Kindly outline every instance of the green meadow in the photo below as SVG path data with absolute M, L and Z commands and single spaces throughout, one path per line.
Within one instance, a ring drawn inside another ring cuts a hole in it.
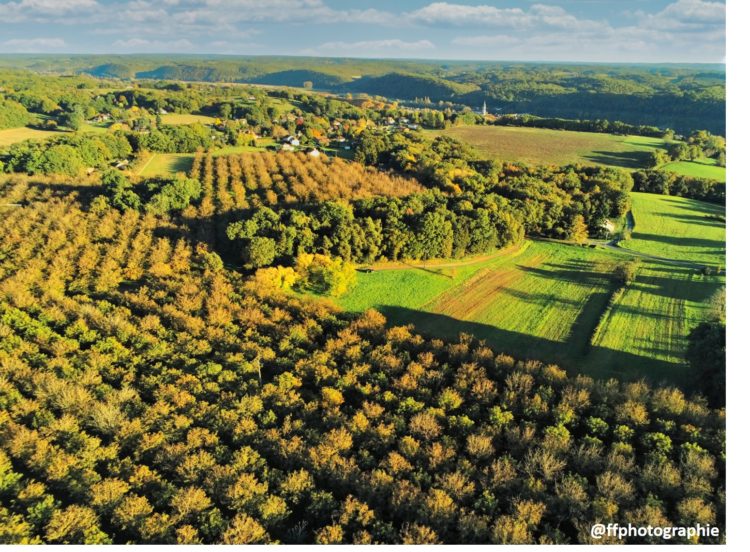
M 567 131 L 524 127 L 494 126 L 483 126 L 458 126 L 436 131 L 425 131 L 429 135 L 446 135 L 466 142 L 474 146 L 482 153 L 500 161 L 519 162 L 536 165 L 547 164 L 563 165 L 576 163 L 609 166 L 630 169 L 636 169 L 646 167 L 650 152 L 657 148 L 664 148 L 666 143 L 663 139 L 637 136 L 624 136 L 600 133 Z
M 636 224 L 632 239 L 624 242 L 621 249 L 592 248 L 529 239 L 519 248 L 474 259 L 376 265 L 374 273 L 359 272 L 355 286 L 335 301 L 343 310 L 360 312 L 373 307 L 386 314 L 391 324 L 412 324 L 423 333 L 442 338 L 455 338 L 462 333 L 474 334 L 498 351 L 525 358 L 536 358 L 597 377 L 643 378 L 680 384 L 688 377 L 684 356 L 687 334 L 703 317 L 710 298 L 724 283 L 724 275 L 704 274 L 703 267 L 724 265 L 724 232 L 721 207 L 700 202 L 665 196 L 634 194 L 633 213 Z M 635 281 L 616 294 L 612 274 L 616 265 L 636 258 L 639 254 L 670 258 L 676 262 L 641 257 Z
M 630 239 L 621 242 L 621 246 L 641 253 L 683 261 L 688 261 L 713 266 L 725 266 L 726 243 L 725 212 L 724 207 L 700 201 L 684 198 L 643 193 L 632 193 L 632 211 L 635 225 Z
M 632 170 L 648 167 L 649 154 L 657 148 L 665 149 L 668 144 L 664 139 L 631 135 L 627 136 L 609 134 L 522 127 L 476 125 L 451 127 L 446 129 L 424 131 L 428 136 L 445 135 L 467 142 L 489 157 L 502 161 L 539 165 L 552 164 L 559 165 L 578 164 L 600 165 Z M 715 159 L 705 158 L 693 161 L 679 161 L 666 164 L 658 168 L 682 175 L 726 181 L 726 168 L 717 165 Z

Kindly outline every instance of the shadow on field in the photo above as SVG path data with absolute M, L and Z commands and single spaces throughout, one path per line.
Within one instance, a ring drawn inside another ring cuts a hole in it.
M 650 155 L 649 151 L 612 152 L 612 151 L 594 151 L 589 154 L 582 157 L 589 161 L 600 164 L 615 166 L 626 168 L 642 168 L 648 165 Z
M 643 233 L 636 230 L 633 234 L 633 239 L 637 239 L 657 242 L 669 245 L 684 247 L 690 247 L 713 248 L 723 250 L 724 242 L 720 240 L 700 238 L 677 237 L 660 234 Z
M 673 204 L 681 209 L 693 212 L 696 210 L 695 206 L 690 202 L 686 202 L 685 198 L 676 199 L 669 197 L 660 197 L 660 201 Z M 704 211 L 710 212 L 716 214 L 725 215 L 725 209 L 723 206 L 708 202 L 704 202 L 697 200 L 693 201 L 698 201 Z M 669 216 L 674 216 L 670 214 Z
M 461 333 L 471 335 L 482 341 L 497 353 L 506 353 L 520 360 L 530 359 L 556 364 L 573 374 L 580 373 L 599 378 L 616 377 L 625 380 L 633 380 L 644 378 L 654 383 L 666 382 L 684 387 L 688 385 L 684 365 L 601 347 L 592 347 L 588 355 L 584 356 L 570 343 L 591 330 L 582 322 L 568 342 L 564 343 L 506 330 L 485 324 L 457 319 L 449 316 L 401 307 L 381 306 L 375 307 L 386 316 L 389 326 L 413 325 L 416 331 L 432 337 L 456 341 Z M 584 308 L 589 311 L 600 310 L 602 297 L 596 297 L 588 301 Z
M 539 277 L 551 279 L 557 281 L 562 281 L 584 285 L 607 285 L 610 280 L 610 272 L 606 271 L 604 266 L 600 267 L 593 263 L 576 259 L 572 259 L 561 263 L 545 263 L 543 268 L 523 266 L 519 264 L 517 268 L 522 271 Z
M 723 228 L 726 226 L 725 222 L 716 218 L 713 218 L 709 215 L 688 215 L 669 213 L 656 213 L 656 215 L 678 220 L 690 224 L 695 224 Z

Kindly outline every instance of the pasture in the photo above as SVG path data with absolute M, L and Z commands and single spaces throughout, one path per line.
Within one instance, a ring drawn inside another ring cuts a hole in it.
M 688 161 L 680 161 L 668 163 L 659 168 L 686 176 L 705 178 L 717 180 L 722 182 L 726 182 L 726 168 L 718 165 L 715 159 L 709 158 L 698 159 L 700 160 Z
M 56 131 L 52 131 L 40 130 L 27 127 L 21 127 L 17 128 L 5 129 L 0 130 L 0 148 L 9 146 L 16 143 L 22 142 L 26 140 L 41 140 L 60 133 Z
M 195 153 L 157 153 L 152 155 L 150 159 L 144 163 L 138 172 L 138 176 L 150 177 L 175 175 L 180 172 L 188 173 L 191 169 Z M 213 150 L 213 156 L 247 153 L 248 152 L 266 151 L 267 146 L 275 144 L 272 139 L 261 138 L 258 143 L 258 146 L 227 146 Z
M 583 362 L 587 372 L 603 377 L 628 377 L 639 370 L 654 381 L 666 380 L 675 383 L 687 383 L 683 359 L 687 344 L 687 336 L 691 329 L 704 319 L 708 302 L 713 294 L 725 284 L 724 276 L 703 275 L 698 269 L 656 261 L 643 261 L 635 279 L 618 298 L 604 317 L 590 353 Z
M 559 363 L 568 370 L 598 377 L 645 378 L 677 384 L 686 383 L 687 369 L 684 358 L 688 332 L 703 318 L 710 298 L 724 283 L 724 275 L 702 274 L 702 265 L 724 266 L 724 223 L 716 217 L 723 217 L 723 208 L 689 199 L 634 193 L 633 210 L 636 223 L 633 239 L 623 242 L 623 249 L 587 248 L 541 241 L 528 241 L 521 247 L 467 261 L 443 261 L 375 265 L 373 273 L 359 273 L 355 286 L 335 302 L 344 310 L 360 312 L 373 307 L 384 313 L 392 324 L 414 324 L 419 331 L 441 338 L 455 338 L 464 331 L 485 340 L 493 349 L 519 357 Z M 619 264 L 634 258 L 633 252 L 697 263 L 682 265 L 654 259 L 642 258 L 634 282 L 614 295 L 613 269 Z
M 644 193 L 632 193 L 632 211 L 635 224 L 631 238 L 620 243 L 622 247 L 650 255 L 714 266 L 724 266 L 725 262 L 726 246 L 725 209 L 718 205 L 685 198 Z
M 173 154 L 154 154 L 143 166 L 138 173 L 140 176 L 149 177 L 174 175 L 180 172 L 188 173 L 193 165 L 194 154 L 190 153 L 183 153 Z
M 664 148 L 666 143 L 663 139 L 637 136 L 625 136 L 597 133 L 518 127 L 496 126 L 458 126 L 436 131 L 424 131 L 430 136 L 445 135 L 467 142 L 484 154 L 501 161 L 518 162 L 535 165 L 546 164 L 562 165 L 580 163 L 634 169 L 646 167 L 650 152 L 657 148 Z
M 161 116 L 163 123 L 170 125 L 186 125 L 195 123 L 199 123 L 208 125 L 212 124 L 217 120 L 213 117 L 195 114 L 184 114 L 170 113 Z

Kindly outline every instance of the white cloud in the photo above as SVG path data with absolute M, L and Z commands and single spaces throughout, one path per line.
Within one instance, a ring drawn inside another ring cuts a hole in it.
M 498 8 L 487 5 L 474 6 L 470 5 L 455 4 L 444 2 L 435 2 L 405 15 L 412 22 L 430 25 L 453 25 L 457 26 L 468 25 L 520 27 L 528 25 L 530 21 L 529 15 L 519 8 Z
M 58 38 L 43 38 L 22 39 L 10 39 L 0 43 L 3 51 L 21 53 L 39 53 L 53 51 L 58 51 L 66 46 L 65 40 Z
M 477 35 L 466 37 L 460 37 L 454 38 L 450 43 L 461 46 L 478 47 L 493 47 L 513 45 L 519 43 L 520 39 L 516 37 L 503 34 L 499 35 Z
M 637 12 L 639 19 L 639 26 L 655 29 L 679 31 L 694 31 L 711 27 L 725 27 L 726 15 L 726 7 L 724 3 L 699 0 L 679 0 L 665 7 L 662 11 L 652 14 Z
M 98 5 L 96 0 L 22 0 L 18 5 L 21 10 L 27 10 L 38 13 L 57 14 L 85 9 L 91 9 Z
M 435 44 L 428 40 L 406 41 L 399 39 L 385 39 L 381 40 L 375 40 L 351 42 L 337 41 L 327 42 L 315 48 L 302 50 L 304 55 L 333 55 L 345 57 L 352 55 L 375 57 L 387 55 L 410 55 L 435 49 Z
M 140 38 L 132 38 L 125 40 L 118 40 L 113 43 L 113 46 L 119 49 L 131 52 L 143 52 L 180 53 L 185 51 L 194 49 L 193 43 L 186 39 L 181 39 L 169 41 L 151 40 Z

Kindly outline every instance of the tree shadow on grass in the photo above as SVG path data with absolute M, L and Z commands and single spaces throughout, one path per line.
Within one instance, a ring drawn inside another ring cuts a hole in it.
M 669 213 L 656 213 L 656 215 L 681 221 L 690 224 L 695 224 L 721 228 L 725 228 L 726 224 L 725 221 L 714 218 L 710 215 L 688 215 Z
M 673 246 L 696 248 L 717 249 L 722 249 L 726 246 L 723 240 L 700 238 L 678 237 L 661 234 L 644 233 L 636 230 L 633 234 L 631 238 L 647 241 L 651 241 Z
M 614 151 L 593 151 L 590 155 L 581 156 L 586 160 L 594 163 L 634 169 L 647 167 L 650 157 L 650 152 L 646 151 L 612 152 Z
M 425 335 L 446 340 L 455 340 L 463 333 L 471 335 L 482 341 L 497 353 L 506 353 L 520 360 L 535 360 L 557 364 L 572 374 L 580 373 L 599 378 L 617 377 L 624 380 L 635 380 L 644 378 L 654 383 L 666 382 L 685 387 L 685 366 L 650 357 L 594 346 L 586 356 L 579 351 L 581 337 L 591 331 L 590 314 L 592 310 L 601 310 L 603 297 L 596 297 L 588 301 L 584 308 L 586 315 L 581 317 L 580 327 L 573 329 L 567 342 L 559 342 L 522 333 L 501 329 L 490 325 L 458 319 L 440 314 L 416 310 L 403 307 L 381 305 L 376 308 L 386 316 L 389 326 L 412 324 L 417 332 Z

